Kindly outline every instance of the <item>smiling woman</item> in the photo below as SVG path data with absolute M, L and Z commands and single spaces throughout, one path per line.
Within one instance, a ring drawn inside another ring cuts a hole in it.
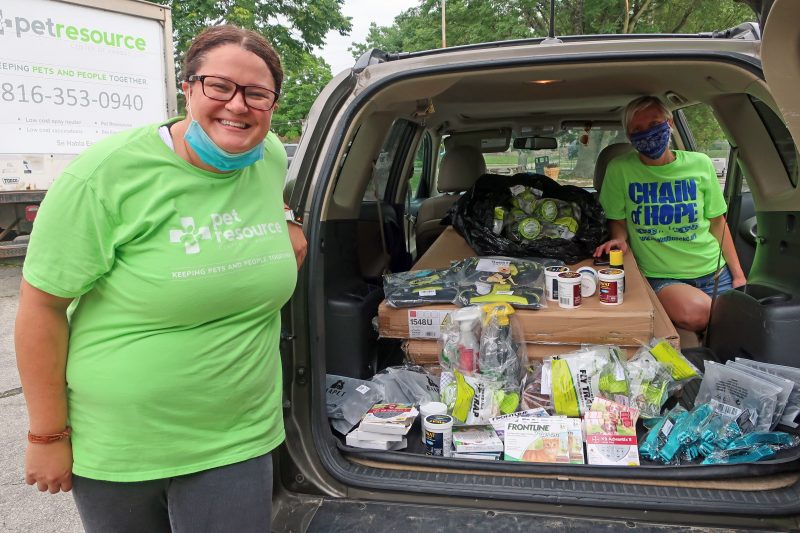
M 39 211 L 25 263 L 16 334 L 18 363 L 31 421 L 25 481 L 51 493 L 75 488 L 75 497 L 86 531 L 170 531 L 173 523 L 187 530 L 269 531 L 272 472 L 271 451 L 284 440 L 281 402 L 280 309 L 291 295 L 306 246 L 301 227 L 288 223 L 281 196 L 287 165 L 286 152 L 269 126 L 283 77 L 278 55 L 260 34 L 230 26 L 218 26 L 200 33 L 187 53 L 182 86 L 187 96 L 187 116 L 113 135 L 82 153 L 53 185 Z M 66 238 L 60 228 L 67 217 L 75 229 Z

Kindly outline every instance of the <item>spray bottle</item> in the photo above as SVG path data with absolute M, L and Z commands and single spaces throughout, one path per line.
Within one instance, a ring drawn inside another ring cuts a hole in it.
M 481 318 L 481 311 L 479 307 L 475 306 L 461 308 L 452 313 L 453 321 L 458 324 L 460 332 L 458 344 L 459 359 L 458 368 L 463 372 L 470 374 L 478 370 L 478 360 L 480 352 L 480 345 L 475 333 L 475 329 L 479 326 Z
M 507 303 L 492 303 L 483 306 L 484 318 L 482 327 L 479 369 L 482 374 L 491 375 L 496 378 L 500 378 L 508 368 L 508 359 L 517 356 L 513 351 L 509 316 L 514 313 L 513 307 Z

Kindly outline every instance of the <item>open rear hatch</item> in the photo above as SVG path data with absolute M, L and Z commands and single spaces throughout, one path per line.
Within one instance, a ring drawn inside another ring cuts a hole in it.
M 329 151 L 314 161 L 317 172 L 303 184 L 302 193 L 295 189 L 292 203 L 306 202 L 306 220 L 320 221 L 310 226 L 308 269 L 325 274 L 307 278 L 295 298 L 308 304 L 308 315 L 293 311 L 295 331 L 308 324 L 308 359 L 297 356 L 288 381 L 292 406 L 306 405 L 310 396 L 308 418 L 293 411 L 297 427 L 286 427 L 290 437 L 302 439 L 299 427 L 311 429 L 313 445 L 305 441 L 293 453 L 302 453 L 321 469 L 314 475 L 353 494 L 414 495 L 431 499 L 455 498 L 465 502 L 481 499 L 502 502 L 569 506 L 577 514 L 591 514 L 598 507 L 615 509 L 622 517 L 627 509 L 675 519 L 666 513 L 681 512 L 728 516 L 730 525 L 765 525 L 752 517 L 780 517 L 800 514 L 800 447 L 782 451 L 769 460 L 749 464 L 665 466 L 644 461 L 637 467 L 512 463 L 425 456 L 417 425 L 408 436 L 408 449 L 401 451 L 367 451 L 345 445 L 344 438 L 333 433 L 325 413 L 325 372 L 364 378 L 384 367 L 403 361 L 402 341 L 376 338 L 374 319 L 383 294 L 378 279 L 361 276 L 359 246 L 379 247 L 386 234 L 359 241 L 359 218 L 357 210 L 341 208 L 356 197 L 346 189 L 334 191 L 334 179 L 344 181 L 356 158 L 366 154 L 350 154 L 341 162 Z M 348 109 L 343 120 L 334 119 L 338 109 L 319 110 L 320 138 L 332 147 L 332 139 L 353 138 L 348 131 L 358 113 L 363 112 L 382 87 L 378 84 L 349 97 L 333 92 Z M 761 73 L 751 58 L 725 51 L 717 57 L 721 64 L 734 65 L 751 73 Z M 682 351 L 701 370 L 704 360 L 729 359 L 728 355 L 701 348 Z M 669 54 L 669 60 L 678 62 L 691 59 L 714 60 L 712 51 Z M 688 384 L 676 401 L 691 409 L 699 382 Z M 654 51 L 631 55 L 630 61 L 664 60 L 664 54 Z M 775 98 L 782 104 L 789 100 L 796 104 L 797 96 L 778 90 Z M 386 77 L 382 83 L 401 82 L 403 73 Z M 766 18 L 771 1 L 756 2 Z M 798 121 L 793 118 L 789 127 L 798 136 Z M 716 332 L 718 338 L 727 335 L 723 324 Z M 389 216 L 379 210 L 375 215 L 385 222 Z M 358 126 L 369 134 L 371 125 L 365 122 Z M 423 116 L 427 109 L 418 102 L 418 110 Z M 341 81 L 340 87 L 353 82 L 352 78 Z M 763 334 L 761 324 L 749 324 Z M 797 432 L 780 425 L 778 430 Z M 784 20 L 798 20 L 783 13 Z M 790 32 L 797 43 L 797 29 Z M 791 2 L 775 2 L 784 8 Z M 303 160 L 304 171 L 312 170 Z

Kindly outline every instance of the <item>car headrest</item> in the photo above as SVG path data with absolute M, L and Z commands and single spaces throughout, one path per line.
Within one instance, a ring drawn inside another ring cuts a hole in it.
M 615 143 L 607 146 L 601 150 L 597 158 L 594 173 L 594 189 L 599 192 L 602 186 L 608 164 L 615 158 L 628 152 L 635 151 L 632 145 L 628 143 Z
M 470 189 L 480 176 L 486 172 L 486 163 L 479 148 L 471 146 L 462 145 L 453 147 L 446 152 L 442 161 L 437 186 L 438 192 L 461 192 Z

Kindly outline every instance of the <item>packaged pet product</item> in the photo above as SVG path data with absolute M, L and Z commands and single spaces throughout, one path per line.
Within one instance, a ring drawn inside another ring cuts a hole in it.
M 599 392 L 599 384 L 601 372 L 611 360 L 610 350 L 609 346 L 595 346 L 590 348 L 552 358 L 550 368 L 550 376 L 545 374 L 548 369 L 546 363 L 543 369 L 542 383 L 551 382 L 551 392 L 555 412 L 560 415 L 576 417 L 582 416 L 590 407 L 594 398 Z
M 508 461 L 516 461 L 546 463 L 561 463 L 584 464 L 583 441 L 580 419 L 574 418 L 551 417 L 547 418 L 528 418 L 506 422 L 504 448 L 504 459 Z
M 768 431 L 771 426 L 781 388 L 751 373 L 710 361 L 705 361 L 705 375 L 695 400 L 696 405 L 716 401 L 724 407 L 731 418 L 738 419 L 742 417 L 740 424 L 744 432 L 753 431 Z M 751 427 L 746 429 L 748 420 Z
M 636 432 L 637 410 L 602 398 L 596 397 L 593 402 L 591 410 L 584 415 L 584 434 L 586 441 L 587 464 L 622 466 L 639 466 L 638 444 Z

